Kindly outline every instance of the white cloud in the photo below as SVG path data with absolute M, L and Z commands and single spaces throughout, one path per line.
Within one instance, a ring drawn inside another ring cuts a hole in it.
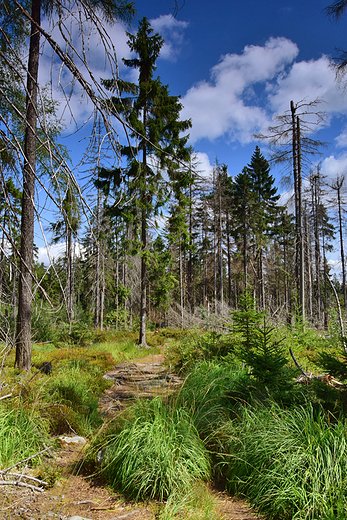
M 347 148 L 347 127 L 345 127 L 341 133 L 342 134 L 338 135 L 335 139 L 336 145 L 338 148 Z
M 313 101 L 318 98 L 322 99 L 324 102 L 319 109 L 329 112 L 338 112 L 347 110 L 347 97 L 343 95 L 343 90 L 341 90 L 335 80 L 335 73 L 330 64 L 328 56 L 323 56 L 317 60 L 303 61 L 294 63 L 287 73 L 279 76 L 275 84 L 268 86 L 269 100 L 272 110 L 276 112 L 281 113 L 289 109 L 290 100 L 298 102 L 304 99 L 308 101 Z
M 196 152 L 194 155 L 194 159 L 192 161 L 192 166 L 195 172 L 200 176 L 206 178 L 212 177 L 213 173 L 213 165 L 211 165 L 210 160 L 207 154 L 205 153 L 200 152 Z
M 327 177 L 327 181 L 332 181 L 336 180 L 337 175 L 341 175 L 342 174 L 347 173 L 347 155 L 346 153 L 338 157 L 331 155 L 327 157 L 322 161 L 321 166 L 322 175 Z
M 203 137 L 214 139 L 224 134 L 228 134 L 230 139 L 246 143 L 252 141 L 252 134 L 266 127 L 268 123 L 268 118 L 265 109 L 261 107 L 254 89 L 260 82 L 265 86 L 267 82 L 273 80 L 275 76 L 283 72 L 288 65 L 292 63 L 298 53 L 298 48 L 294 43 L 284 38 L 271 38 L 263 47 L 257 46 L 246 46 L 241 54 L 228 54 L 222 57 L 220 62 L 211 70 L 211 78 L 209 82 L 203 81 L 191 88 L 183 98 L 182 102 L 184 107 L 183 118 L 192 117 L 193 127 L 190 133 L 193 142 Z
M 127 44 L 128 38 L 126 26 L 120 22 L 111 25 L 106 23 L 102 25 L 103 37 L 95 27 L 91 28 L 88 22 L 83 23 L 83 32 L 76 13 L 71 12 L 66 18 L 63 25 L 66 37 L 72 40 L 75 49 L 74 54 L 74 61 L 78 69 L 91 87 L 100 96 L 108 96 L 107 92 L 98 91 L 97 82 L 102 78 L 110 78 L 115 76 L 118 67 L 119 76 L 130 81 L 136 82 L 138 77 L 138 70 L 126 67 L 123 62 L 123 58 L 129 59 L 132 55 Z M 39 80 L 42 85 L 48 83 L 52 80 L 52 88 L 54 99 L 60 103 L 58 113 L 70 130 L 76 120 L 78 125 L 83 124 L 91 118 L 93 113 L 93 106 L 85 94 L 79 83 L 75 83 L 73 95 L 70 96 L 73 83 L 71 72 L 60 62 L 56 55 L 52 55 L 52 50 L 46 41 L 42 53 L 39 72 Z M 152 29 L 161 33 L 166 39 L 159 58 L 171 61 L 176 60 L 184 40 L 184 32 L 189 24 L 183 21 L 179 21 L 168 15 L 151 20 Z M 58 27 L 52 21 L 44 20 L 43 27 L 64 50 L 66 50 L 66 43 L 62 36 Z M 84 61 L 88 63 L 89 72 Z
M 49 266 L 53 260 L 56 260 L 66 254 L 66 242 L 60 242 L 62 243 L 52 244 L 47 247 L 38 247 L 38 257 L 37 261 L 40 263 L 44 263 L 44 265 Z M 84 254 L 85 249 L 81 244 L 77 242 L 73 244 L 75 257 L 76 256 L 78 257 Z
M 320 97 L 324 102 L 317 109 L 327 113 L 327 125 L 334 114 L 347 114 L 347 96 L 335 81 L 335 71 L 331 68 L 329 58 L 324 56 L 316 60 L 304 61 L 296 61 L 299 51 L 296 44 L 285 38 L 271 38 L 262 46 L 246 46 L 241 54 L 228 54 L 222 57 L 219 63 L 212 68 L 209 81 L 202 81 L 191 88 L 182 99 L 184 107 L 183 118 L 192 117 L 193 127 L 190 133 L 193 143 L 202 138 L 213 140 L 224 135 L 230 140 L 244 144 L 252 141 L 254 133 L 265 132 L 275 115 L 289 110 L 291 99 L 296 103 L 304 99 L 307 103 Z M 342 134 L 337 142 L 342 146 L 347 142 L 347 134 Z
M 59 243 L 49 246 L 48 248 L 46 247 L 39 247 L 38 250 L 38 263 L 43 263 L 47 266 L 50 265 L 51 261 L 60 257 L 64 255 L 66 251 L 66 247 L 64 243 Z
M 164 44 L 161 50 L 160 58 L 170 61 L 176 61 L 181 50 L 184 40 L 184 32 L 189 25 L 189 22 L 184 21 L 180 21 L 171 15 L 161 15 L 159 18 L 149 20 L 154 31 L 159 33 L 164 39 Z

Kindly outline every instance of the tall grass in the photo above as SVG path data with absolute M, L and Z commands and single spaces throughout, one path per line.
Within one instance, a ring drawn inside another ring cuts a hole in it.
M 227 475 L 227 487 L 230 492 L 246 495 L 258 509 L 270 519 L 280 519 L 305 520 L 309 519 L 344 520 L 347 516 L 347 432 L 345 420 L 329 423 L 323 414 L 314 411 L 313 407 L 284 410 L 274 405 L 269 409 L 260 406 L 257 410 L 245 409 L 242 420 L 235 424 L 230 424 L 229 445 L 230 460 Z
M 33 411 L 29 412 L 20 406 L 17 408 L 7 409 L 4 407 L 0 408 L 0 467 L 3 469 L 11 465 L 26 459 L 34 455 L 43 449 L 45 440 L 47 440 L 47 435 L 43 423 Z
M 119 490 L 131 498 L 140 499 L 147 497 L 152 499 L 165 500 L 173 493 L 188 489 L 193 481 L 200 479 L 208 479 L 210 474 L 210 463 L 208 453 L 199 437 L 188 413 L 183 408 L 174 408 L 164 403 L 162 399 L 158 397 L 151 401 L 139 402 L 132 407 L 132 413 L 125 422 L 121 431 L 109 439 L 102 465 L 103 471 L 114 489 Z
M 159 520 L 174 520 L 178 519 L 195 520 L 225 520 L 225 515 L 218 512 L 218 501 L 216 496 L 206 484 L 200 482 L 179 493 L 172 493 L 161 509 L 157 516 Z
M 176 398 L 176 402 L 177 406 L 183 407 L 189 412 L 200 435 L 205 440 L 212 434 L 229 418 L 235 416 L 238 410 L 245 402 L 250 400 L 252 389 L 247 371 L 227 363 L 215 361 L 211 362 L 206 361 L 195 364 L 192 368 Z

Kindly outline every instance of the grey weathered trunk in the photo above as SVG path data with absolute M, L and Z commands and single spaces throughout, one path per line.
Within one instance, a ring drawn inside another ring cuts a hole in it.
M 142 202 L 141 217 L 141 270 L 140 307 L 140 320 L 139 341 L 139 345 L 143 346 L 147 346 L 146 339 L 146 322 L 147 300 L 147 265 L 145 256 L 147 247 L 147 225 L 146 194 L 146 183 L 147 157 L 146 144 L 144 141 L 143 148 L 142 173 L 142 187 L 141 198 Z M 147 119 L 146 107 L 143 112 L 143 128 L 146 129 Z
M 24 147 L 23 188 L 21 224 L 20 271 L 18 294 L 18 306 L 16 340 L 16 349 L 15 366 L 20 369 L 30 370 L 31 365 L 31 323 L 32 301 L 32 277 L 34 230 L 34 201 L 35 183 L 36 149 L 37 103 L 39 54 L 40 34 L 36 24 L 40 25 L 41 13 L 41 0 L 32 0 L 32 16 L 27 78 L 26 113 Z

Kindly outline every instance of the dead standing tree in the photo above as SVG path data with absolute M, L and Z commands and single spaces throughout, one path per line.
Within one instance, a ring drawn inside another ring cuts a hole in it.
M 305 284 L 304 275 L 305 271 L 304 260 L 304 237 L 302 207 L 302 186 L 303 172 L 308 172 L 312 163 L 312 158 L 319 153 L 319 148 L 325 144 L 310 137 L 324 120 L 324 112 L 316 110 L 321 101 L 317 99 L 311 102 L 302 100 L 297 103 L 290 101 L 290 110 L 281 115 L 276 116 L 274 125 L 269 127 L 267 135 L 259 134 L 255 138 L 267 141 L 272 150 L 271 162 L 283 164 L 284 181 L 288 181 L 288 166 L 293 176 L 295 218 L 295 274 L 297 298 L 299 305 L 297 311 L 304 323 L 305 317 Z

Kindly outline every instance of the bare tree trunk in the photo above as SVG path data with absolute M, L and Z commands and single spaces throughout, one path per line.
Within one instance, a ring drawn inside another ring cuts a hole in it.
M 15 366 L 20 369 L 29 370 L 31 366 L 31 324 L 32 302 L 32 277 L 34 230 L 34 205 L 35 183 L 36 155 L 37 98 L 40 34 L 35 24 L 41 25 L 41 0 L 32 0 L 32 16 L 28 66 L 26 102 L 26 112 L 24 146 L 23 189 L 22 204 L 21 227 L 20 266 L 20 274 L 18 292 L 18 306 L 16 340 L 16 349 Z
M 180 293 L 180 297 L 181 317 L 181 327 L 184 328 L 184 304 L 183 283 L 183 265 L 182 256 L 181 243 L 179 243 L 179 277 Z
M 301 160 L 301 145 L 300 124 L 300 120 L 298 116 L 296 121 L 297 125 L 297 130 L 296 134 L 297 138 L 297 163 L 298 167 L 297 171 L 298 175 L 297 181 L 298 193 L 298 218 L 299 230 L 300 272 L 300 295 L 299 299 L 301 315 L 302 320 L 304 325 L 305 317 L 305 274 L 304 241 L 303 223 L 302 208 L 302 183 Z
M 6 220 L 7 212 L 5 211 L 3 222 L 3 229 L 1 242 L 0 263 L 0 313 L 1 315 L 2 306 L 3 286 L 4 268 L 5 262 L 4 263 L 5 252 L 4 254 L 5 248 L 5 224 Z
M 312 270 L 312 262 L 311 245 L 310 232 L 308 224 L 308 219 L 306 209 L 305 210 L 304 221 L 306 253 L 307 263 L 307 313 L 312 323 L 314 318 L 313 293 Z
M 96 278 L 95 297 L 95 305 L 94 326 L 96 328 L 98 328 L 100 324 L 100 191 L 98 188 L 97 194 L 96 223 Z
M 248 273 L 247 254 L 247 221 L 246 210 L 245 208 L 244 221 L 244 226 L 243 245 L 244 249 L 243 253 L 244 257 L 244 288 L 247 289 L 248 281 Z
M 189 191 L 189 201 L 190 206 L 189 217 L 189 248 L 188 252 L 187 273 L 188 299 L 189 309 L 192 314 L 194 311 L 195 300 L 193 292 L 192 259 L 192 249 L 193 245 L 192 232 L 192 184 L 190 184 Z
M 141 270 L 140 318 L 139 345 L 142 346 L 147 346 L 146 339 L 146 320 L 147 298 L 147 265 L 145 256 L 147 245 L 147 221 L 146 198 L 146 169 L 147 167 L 146 144 L 144 141 L 143 148 L 142 173 L 142 188 L 141 198 L 142 202 L 141 217 Z M 143 115 L 143 128 L 146 129 L 147 121 L 147 117 L 146 108 L 144 108 Z
M 71 333 L 72 323 L 74 317 L 73 308 L 73 254 L 72 247 L 73 249 L 72 235 L 72 231 L 70 227 L 68 227 L 67 232 L 67 300 L 69 327 L 69 333 Z M 69 226 L 69 223 L 66 224 Z
M 144 254 L 147 243 L 146 240 L 146 234 L 145 211 L 143 208 L 142 213 L 142 234 L 141 232 L 142 240 L 142 246 L 141 267 L 141 282 L 140 309 L 140 321 L 139 344 L 142 346 L 146 346 L 146 314 L 147 282 L 147 266 L 145 256 Z
M 345 261 L 344 252 L 343 237 L 342 218 L 341 195 L 341 189 L 345 179 L 345 175 L 340 177 L 338 176 L 335 183 L 330 187 L 337 192 L 338 210 L 339 232 L 340 248 L 340 252 L 342 268 L 343 291 L 344 299 L 344 308 L 347 309 L 347 303 L 346 280 L 346 276 Z
M 317 171 L 317 176 L 314 177 L 313 182 L 313 197 L 312 197 L 314 220 L 315 244 L 315 257 L 316 279 L 316 291 L 317 311 L 317 315 L 318 321 L 320 324 L 321 318 L 322 301 L 321 288 L 321 257 L 320 246 L 319 225 L 318 210 L 320 201 L 319 196 L 317 184 L 317 177 L 320 171 Z
M 228 302 L 230 307 L 231 307 L 232 301 L 231 292 L 232 294 L 231 277 L 231 252 L 230 235 L 230 231 L 229 233 L 230 227 L 229 216 L 229 212 L 227 212 L 227 253 L 228 273 Z
M 346 283 L 345 262 L 344 253 L 343 238 L 342 221 L 341 206 L 340 187 L 338 190 L 338 205 L 339 225 L 340 247 L 340 251 L 342 267 L 343 286 L 344 304 L 345 310 L 347 307 Z
M 103 330 L 104 312 L 105 292 L 105 253 L 104 255 L 105 250 L 103 246 L 102 250 L 101 263 L 101 284 L 100 305 L 100 321 L 99 326 L 100 324 L 100 330 Z
M 224 295 L 223 284 L 223 247 L 222 218 L 222 209 L 221 186 L 221 182 L 219 177 L 219 262 L 220 284 L 220 298 L 222 309 L 223 310 Z

